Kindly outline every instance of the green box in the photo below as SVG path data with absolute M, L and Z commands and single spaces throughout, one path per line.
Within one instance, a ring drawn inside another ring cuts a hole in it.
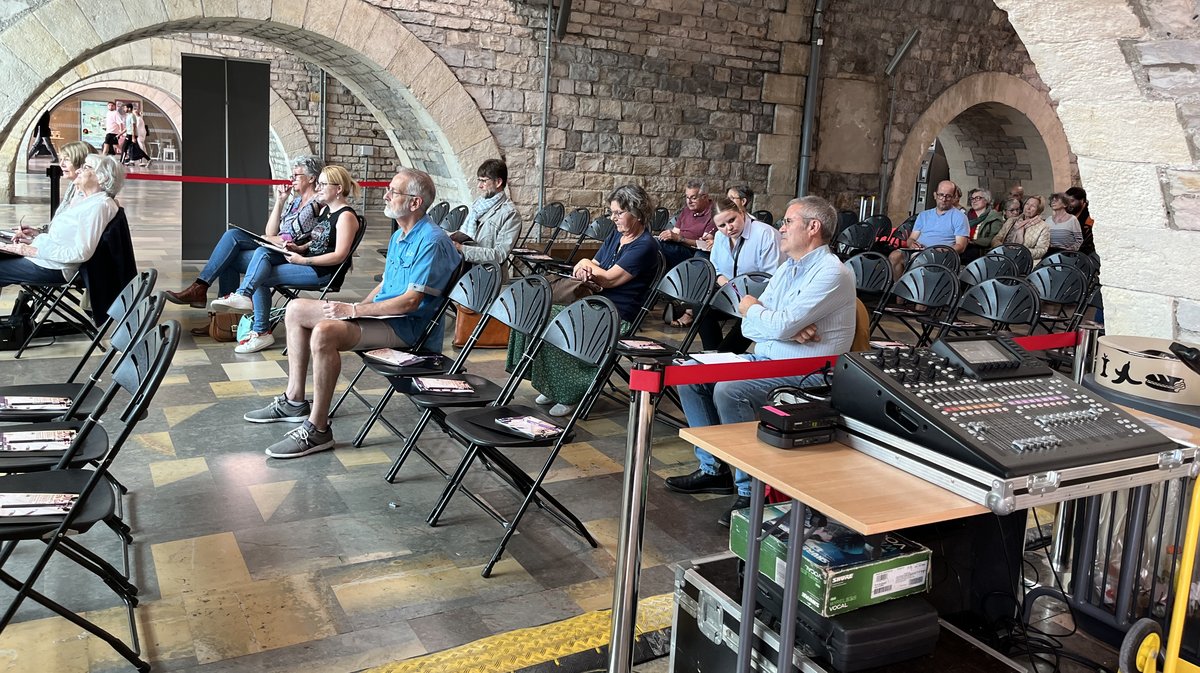
M 837 539 L 831 542 L 810 539 L 805 543 L 799 589 L 801 602 L 820 614 L 829 617 L 904 596 L 928 591 L 931 580 L 929 570 L 931 554 L 930 550 L 897 534 L 885 534 L 879 559 L 870 559 L 866 550 L 848 549 L 837 544 Z M 788 513 L 791 504 L 767 506 L 764 510 L 763 530 L 772 532 L 763 539 L 760 549 L 759 568 L 763 575 L 782 585 L 786 573 L 788 533 L 785 518 L 779 527 L 772 522 Z M 730 550 L 742 559 L 746 558 L 748 521 L 747 510 L 736 510 L 731 517 Z M 830 528 L 836 531 L 853 532 L 831 521 Z

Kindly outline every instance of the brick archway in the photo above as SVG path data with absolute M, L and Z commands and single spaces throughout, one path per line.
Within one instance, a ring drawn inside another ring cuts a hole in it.
M 499 155 L 499 149 L 474 100 L 444 62 L 392 14 L 360 0 L 350 0 L 339 7 L 302 0 L 285 3 L 143 3 L 127 0 L 128 11 L 84 13 L 73 0 L 53 0 L 24 14 L 0 32 L 0 40 L 11 57 L 0 60 L 0 80 L 7 90 L 25 94 L 0 100 L 0 147 L 19 141 L 25 129 L 15 126 L 20 112 L 32 106 L 67 71 L 92 58 L 101 59 L 108 50 L 127 48 L 134 40 L 187 32 L 206 32 L 248 37 L 283 48 L 322 68 L 340 80 L 372 113 L 406 164 L 430 173 L 442 198 L 466 202 L 470 194 L 465 176 L 483 159 Z M 12 169 L 0 186 L 0 198 L 11 199 Z
M 1056 190 L 1069 187 L 1072 175 L 1070 147 L 1056 112 L 1045 95 L 1023 80 L 1009 74 L 988 72 L 970 76 L 950 87 L 940 95 L 918 119 L 904 141 L 897 159 L 888 197 L 887 212 L 893 220 L 899 222 L 907 217 L 923 156 L 934 139 L 969 110 L 983 104 L 998 105 L 1017 113 L 1029 122 L 1045 147 L 1049 162 L 1051 186 Z

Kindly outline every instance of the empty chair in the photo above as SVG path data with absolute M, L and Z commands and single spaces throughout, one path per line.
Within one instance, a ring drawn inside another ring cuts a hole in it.
M 573 268 L 576 256 L 584 242 L 588 240 L 596 241 L 602 244 L 614 230 L 615 225 L 609 217 L 601 216 L 590 223 L 578 239 L 572 251 L 565 260 L 556 260 L 539 262 L 538 266 L 547 271 L 555 271 L 567 274 Z
M 669 210 L 663 207 L 659 207 L 654 210 L 650 231 L 655 235 L 673 227 L 671 223 L 671 215 Z
M 907 268 L 911 269 L 928 264 L 935 264 L 943 266 L 957 272 L 960 267 L 961 261 L 958 253 L 953 247 L 946 245 L 937 245 L 927 247 L 918 251 L 910 258 Z
M 552 346 L 597 372 L 588 385 L 583 399 L 565 423 L 546 414 L 540 408 L 509 404 L 518 387 L 510 382 L 493 404 L 483 408 L 462 411 L 448 415 L 446 422 L 453 434 L 467 444 L 467 452 L 427 520 L 430 525 L 436 525 L 472 464 L 480 457 L 487 459 L 495 469 L 503 471 L 524 497 L 491 558 L 482 571 L 484 578 L 489 576 L 528 508 L 536 500 L 547 503 L 546 510 L 568 526 L 594 548 L 598 544 L 578 518 L 543 489 L 543 483 L 563 445 L 573 440 L 575 426 L 600 390 L 612 360 L 620 330 L 620 318 L 616 306 L 605 297 L 595 296 L 579 300 L 559 313 L 523 354 L 516 370 L 518 380 L 543 346 Z M 557 429 L 553 435 L 534 438 L 518 434 L 499 420 L 529 418 Z M 538 448 L 546 449 L 546 457 L 532 477 L 522 469 L 508 455 L 518 452 L 526 452 Z
M 530 254 L 537 253 L 537 249 L 519 247 L 528 245 L 535 229 L 539 229 L 542 235 L 550 234 L 556 231 L 565 214 L 565 209 L 563 204 L 559 202 L 552 202 L 542 207 L 535 215 L 530 227 L 521 238 L 513 252 Z
M 442 229 L 448 233 L 453 233 L 459 230 L 465 221 L 469 211 L 468 207 L 463 204 L 452 209 L 439 223 Z
M 434 421 L 445 430 L 444 418 L 450 412 L 467 408 L 485 406 L 496 400 L 507 384 L 498 384 L 484 377 L 465 373 L 464 370 L 474 346 L 489 320 L 498 320 L 514 331 L 533 339 L 540 335 L 549 318 L 552 303 L 551 288 L 543 276 L 529 276 L 514 281 L 499 295 L 483 313 L 480 321 L 448 371 L 436 378 L 466 382 L 473 390 L 468 394 L 442 394 L 424 393 L 414 388 L 411 377 L 389 377 L 393 387 L 406 393 L 409 399 L 422 413 L 386 477 L 388 483 L 395 483 L 396 476 L 410 454 L 414 451 L 446 478 L 450 475 L 418 447 L 419 438 L 430 421 Z M 490 513 L 490 508 L 478 501 Z
M 1083 273 L 1090 287 L 1097 279 L 1098 273 L 1098 266 L 1095 260 L 1089 255 L 1075 251 L 1060 251 L 1046 256 L 1039 262 L 1038 266 L 1066 265 L 1076 268 Z
M 447 201 L 442 201 L 430 208 L 427 212 L 427 216 L 436 224 L 440 226 L 450 210 L 450 205 Z
M 756 220 L 762 222 L 769 224 L 773 223 L 775 220 L 773 213 L 768 210 L 758 210 L 751 213 L 751 217 Z
M 923 345 L 936 325 L 939 315 L 950 310 L 957 303 L 959 282 L 955 271 L 939 264 L 926 264 L 907 271 L 896 281 L 875 310 L 870 328 L 872 335 L 877 328 L 889 339 L 893 339 L 880 324 L 885 315 L 896 318 L 903 326 L 917 337 L 917 345 Z M 893 297 L 901 299 L 916 307 L 913 308 L 888 305 Z M 928 321 L 915 325 L 910 321 L 917 318 L 923 318 Z
M 856 292 L 860 297 L 865 295 L 873 299 L 887 293 L 893 284 L 892 268 L 888 259 L 883 254 L 872 252 L 864 252 L 851 257 L 845 263 L 855 275 Z
M 988 254 L 974 260 L 962 268 L 959 274 L 960 281 L 966 285 L 975 285 L 982 281 L 1002 276 L 1016 276 L 1016 264 L 1011 258 L 1000 255 L 994 255 Z
M 519 262 L 529 270 L 534 272 L 540 263 L 554 261 L 550 254 L 556 240 L 562 235 L 578 239 L 582 238 L 590 222 L 590 216 L 588 210 L 584 208 L 578 208 L 561 220 L 557 228 L 553 231 L 540 252 L 528 253 L 514 249 L 512 256 L 513 262 Z
M 1044 328 L 1047 332 L 1060 331 L 1075 331 L 1082 319 L 1087 303 L 1091 296 L 1089 282 L 1083 271 L 1077 267 L 1069 264 L 1048 264 L 1042 263 L 1028 275 L 1027 279 L 1034 288 L 1041 302 L 1042 311 L 1035 326 Z
M 1000 277 L 983 281 L 967 289 L 962 295 L 945 323 L 939 336 L 946 333 L 977 332 L 985 331 L 991 333 L 1008 330 L 1014 325 L 1027 324 L 1031 331 L 1039 318 L 1040 302 L 1034 286 L 1024 279 L 1015 277 Z M 962 321 L 960 319 L 964 313 L 988 321 L 986 325 Z
M 1008 243 L 995 247 L 988 254 L 998 254 L 1012 259 L 1016 265 L 1016 275 L 1022 276 L 1026 275 L 1032 270 L 1033 264 L 1033 259 L 1031 251 L 1024 245 L 1012 243 Z

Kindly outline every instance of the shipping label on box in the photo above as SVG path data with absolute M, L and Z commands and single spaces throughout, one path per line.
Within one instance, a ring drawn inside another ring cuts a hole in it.
M 875 559 L 871 549 L 863 545 L 863 538 L 833 521 L 821 530 L 821 538 L 811 538 L 805 543 L 799 591 L 801 601 L 822 615 L 828 617 L 900 597 L 927 591 L 930 583 L 930 550 L 893 533 L 886 535 Z M 782 586 L 787 570 L 787 541 L 789 532 L 782 518 L 789 511 L 790 505 L 772 505 L 765 508 L 763 531 L 769 533 L 761 543 L 759 570 L 764 575 Z M 730 550 L 745 560 L 748 522 L 745 510 L 734 512 L 731 521 Z

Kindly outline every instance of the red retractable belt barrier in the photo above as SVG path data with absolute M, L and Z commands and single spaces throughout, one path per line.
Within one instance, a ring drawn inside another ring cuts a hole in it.
M 727 363 L 707 365 L 669 366 L 660 371 L 634 369 L 630 373 L 630 389 L 655 393 L 660 392 L 664 387 L 725 381 L 788 376 L 805 376 L 819 371 L 836 363 L 837 357 L 815 357 L 777 360 L 749 361 L 742 363 Z M 1013 340 L 1027 351 L 1038 351 L 1059 348 L 1073 347 L 1079 343 L 1081 332 L 1068 332 L 1019 337 Z
M 262 178 L 233 178 L 213 176 L 190 176 L 138 173 L 127 173 L 126 179 L 135 180 L 214 184 L 251 185 L 290 185 L 290 180 Z M 389 186 L 389 182 L 375 181 L 360 181 L 358 186 L 366 188 L 385 188 Z

